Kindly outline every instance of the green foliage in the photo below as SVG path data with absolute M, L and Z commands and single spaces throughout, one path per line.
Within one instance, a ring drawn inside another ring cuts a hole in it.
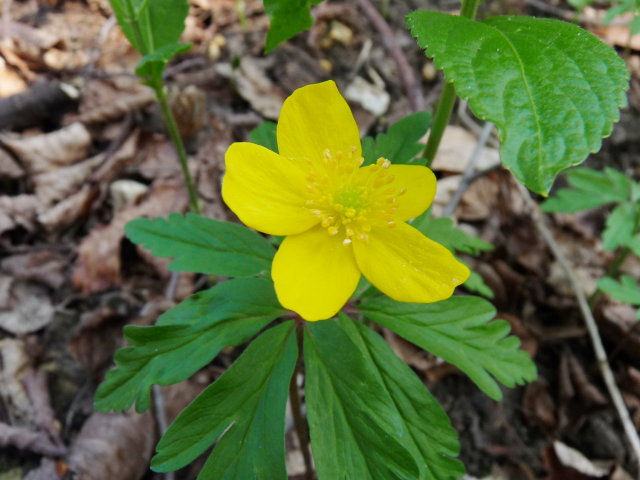
M 381 157 L 389 159 L 394 164 L 424 163 L 424 159 L 416 159 L 417 155 L 425 148 L 419 141 L 426 133 L 431 123 L 431 114 L 427 112 L 416 112 L 402 119 L 390 126 L 386 133 L 381 133 L 375 137 L 365 137 L 362 142 L 362 150 L 366 165 L 374 163 Z
M 152 467 L 155 471 L 164 472 L 175 470 L 187 464 L 203 452 L 217 440 L 216 446 L 199 475 L 200 479 L 230 480 L 243 479 L 268 480 L 286 480 L 284 441 L 284 423 L 288 386 L 295 367 L 297 352 L 296 338 L 293 323 L 289 321 L 266 331 L 251 344 L 231 367 L 214 383 L 205 389 L 174 421 L 162 438 L 157 447 L 157 454 L 152 461 Z
M 603 247 L 607 250 L 614 250 L 619 247 L 624 246 L 631 248 L 636 255 L 640 255 L 640 237 L 637 236 L 638 224 L 640 220 L 640 204 L 624 202 L 618 205 L 614 208 L 607 218 L 604 232 L 603 233 Z
M 455 365 L 468 375 L 480 389 L 492 398 L 499 401 L 503 396 L 496 380 L 509 387 L 535 379 L 536 375 L 535 365 L 527 353 L 519 349 L 520 341 L 516 336 L 507 336 L 509 332 L 509 324 L 502 320 L 492 320 L 496 313 L 494 307 L 485 300 L 475 297 L 453 297 L 437 303 L 425 304 L 399 303 L 385 297 L 377 297 L 369 299 L 364 299 L 358 308 L 366 317 L 392 330 L 407 340 Z
M 497 124 L 501 138 L 501 160 L 521 182 L 534 191 L 546 194 L 560 170 L 584 161 L 588 154 L 599 149 L 602 137 L 609 135 L 613 124 L 619 117 L 618 107 L 625 105 L 629 74 L 624 63 L 611 48 L 583 29 L 570 23 L 549 19 L 509 16 L 494 17 L 480 22 L 436 12 L 418 11 L 408 15 L 408 25 L 420 45 L 455 86 L 458 96 L 467 100 L 474 115 Z
M 100 411 L 125 411 L 135 402 L 137 411 L 142 412 L 148 409 L 150 404 L 149 392 L 153 384 L 168 385 L 184 380 L 215 358 L 223 347 L 243 343 L 284 312 L 275 295 L 272 284 L 268 279 L 232 279 L 208 290 L 194 294 L 179 305 L 160 316 L 156 325 L 151 327 L 125 326 L 125 337 L 132 346 L 121 349 L 115 355 L 116 368 L 110 371 L 96 393 L 95 408 Z
M 277 124 L 269 121 L 265 121 L 252 130 L 249 134 L 249 138 L 250 142 L 260 145 L 278 154 L 277 136 L 276 134 Z
M 149 86 L 153 87 L 162 88 L 162 76 L 167 63 L 170 59 L 179 54 L 187 51 L 191 48 L 192 44 L 175 43 L 164 46 L 151 53 L 144 56 L 141 60 L 136 68 L 136 74 L 140 77 L 146 79 Z
M 187 0 L 109 0 L 117 20 L 126 36 L 137 51 L 143 55 L 148 55 L 169 45 L 177 43 L 184 29 L 184 22 L 188 13 L 189 6 Z
M 609 295 L 616 300 L 636 306 L 640 306 L 640 288 L 636 280 L 632 277 L 628 275 L 622 275 L 619 282 L 609 277 L 602 278 L 598 283 L 598 288 Z
M 385 389 L 374 364 L 365 356 L 361 355 L 346 331 L 348 319 L 343 318 L 339 323 L 333 320 L 311 323 L 305 328 L 304 349 L 306 373 L 306 396 L 312 448 L 319 480 L 327 480 L 353 478 L 379 480 L 418 478 L 419 468 L 405 444 L 409 436 L 407 427 L 396 407 L 393 399 Z
M 453 253 L 461 252 L 473 255 L 478 255 L 484 251 L 488 251 L 493 249 L 493 245 L 482 240 L 456 227 L 451 219 L 447 217 L 433 218 L 429 209 L 421 215 L 413 220 L 412 225 L 428 237 L 446 247 Z M 487 286 L 482 278 L 478 273 L 471 271 L 471 275 L 464 284 L 467 289 L 492 299 L 494 295 L 490 287 Z
M 265 49 L 265 53 L 269 52 L 282 42 L 309 28 L 313 25 L 313 19 L 310 12 L 310 7 L 321 2 L 323 0 L 264 0 L 265 11 L 269 17 L 271 22 L 270 29 L 267 36 Z
M 173 213 L 167 219 L 161 218 L 152 219 L 140 218 L 129 222 L 125 228 L 126 235 L 132 242 L 140 244 L 151 250 L 153 254 L 161 258 L 176 257 L 169 265 L 170 270 L 182 272 L 194 272 L 227 276 L 249 276 L 269 271 L 272 259 L 275 253 L 273 246 L 261 235 L 235 223 L 224 222 L 189 213 L 185 215 Z
M 630 198 L 633 184 L 632 180 L 622 173 L 612 168 L 606 167 L 603 172 L 584 167 L 579 167 L 566 172 L 566 180 L 572 188 L 559 189 L 552 198 L 545 200 L 541 205 L 542 210 L 546 212 L 566 212 L 570 213 L 593 208 L 610 203 L 617 203 L 626 201 Z

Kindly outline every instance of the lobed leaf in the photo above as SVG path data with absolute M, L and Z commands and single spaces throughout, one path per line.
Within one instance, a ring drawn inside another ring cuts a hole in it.
M 277 124 L 270 121 L 264 121 L 249 133 L 249 140 L 253 143 L 260 145 L 278 154 L 277 137 L 276 132 Z
M 177 306 L 160 316 L 156 325 L 151 327 L 127 326 L 124 331 L 126 339 L 132 346 L 119 349 L 115 356 L 116 367 L 107 373 L 105 380 L 98 388 L 95 399 L 95 409 L 101 411 L 127 411 L 135 402 L 138 413 L 147 410 L 150 405 L 150 390 L 153 384 L 170 385 L 184 380 L 209 363 L 225 346 L 242 344 L 284 312 L 278 302 L 271 281 L 264 279 L 247 278 L 230 280 L 203 292 L 196 293 Z
M 265 53 L 269 52 L 282 42 L 309 28 L 313 25 L 313 19 L 310 11 L 310 7 L 321 2 L 323 0 L 264 0 L 264 5 L 265 11 L 270 19 L 271 24 L 266 40 Z
M 587 31 L 573 24 L 557 20 L 514 16 L 497 16 L 481 22 L 437 12 L 417 11 L 408 15 L 408 25 L 420 45 L 455 86 L 458 95 L 469 102 L 469 106 L 477 117 L 493 122 L 499 129 L 501 140 L 501 159 L 506 168 L 510 169 L 517 179 L 536 192 L 546 195 L 559 171 L 583 161 L 590 153 L 599 150 L 602 137 L 610 135 L 613 123 L 619 119 L 619 107 L 625 106 L 629 75 L 624 62 L 613 50 Z
M 430 126 L 432 117 L 429 112 L 417 112 L 407 116 L 390 126 L 386 133 L 381 133 L 375 137 L 365 137 L 362 142 L 362 153 L 365 160 L 364 165 L 375 163 L 379 157 L 388 158 L 393 164 L 405 164 L 418 163 L 415 158 L 424 148 L 424 144 L 420 143 Z
M 275 251 L 272 245 L 261 235 L 237 224 L 215 220 L 190 213 L 183 215 L 173 212 L 167 219 L 161 218 L 152 219 L 140 218 L 129 222 L 125 227 L 125 233 L 132 242 L 140 244 L 150 249 L 155 256 L 163 258 L 176 257 L 168 266 L 170 270 L 182 272 L 194 272 L 227 276 L 249 276 L 269 271 Z
M 509 324 L 502 320 L 492 320 L 497 312 L 490 303 L 478 297 L 452 297 L 446 300 L 429 304 L 400 303 L 383 296 L 364 299 L 358 308 L 368 318 L 392 330 L 407 340 L 455 365 L 468 375 L 480 389 L 493 399 L 500 400 L 503 396 L 497 381 L 509 387 L 536 379 L 536 367 L 527 353 L 519 349 L 520 341 L 516 336 L 509 336 Z
M 296 337 L 292 322 L 288 321 L 266 331 L 250 344 L 234 364 L 214 383 L 208 387 L 175 419 L 161 439 L 157 447 L 157 453 L 152 460 L 152 469 L 159 472 L 166 472 L 178 469 L 196 458 L 217 440 L 217 444 L 199 475 L 198 479 L 232 480 L 241 479 L 264 480 L 286 480 L 284 432 L 285 410 L 289 383 L 294 370 L 297 357 Z
M 390 395 L 386 390 L 373 363 L 358 352 L 358 348 L 344 328 L 344 321 L 328 320 L 306 324 L 304 338 L 304 353 L 306 372 L 306 397 L 312 449 L 319 480 L 348 479 L 388 480 L 413 479 L 418 478 L 419 469 L 407 444 L 410 440 L 409 432 Z
M 622 275 L 619 282 L 612 278 L 608 277 L 601 278 L 598 284 L 598 288 L 616 300 L 636 306 L 640 306 L 640 288 L 636 280 L 632 277 L 628 275 Z
M 590 209 L 610 203 L 618 203 L 626 201 L 630 198 L 634 182 L 622 173 L 612 168 L 606 167 L 603 172 L 584 167 L 580 167 L 569 171 L 566 175 L 567 181 L 572 188 L 564 188 L 557 191 L 555 196 L 544 201 L 541 205 L 542 210 L 546 212 L 563 212 L 574 213 L 578 211 Z
M 602 237 L 603 241 L 603 248 L 606 250 L 614 250 L 619 247 L 623 246 L 627 246 L 636 252 L 640 253 L 640 239 L 636 234 L 637 226 L 640 219 L 640 205 L 625 202 L 616 206 L 607 217 Z

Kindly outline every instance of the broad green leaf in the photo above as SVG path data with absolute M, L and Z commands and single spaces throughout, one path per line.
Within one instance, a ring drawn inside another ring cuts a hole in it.
M 378 373 L 385 390 L 392 398 L 395 408 L 402 419 L 410 437 L 406 443 L 410 448 L 420 470 L 419 480 L 443 480 L 456 479 L 464 474 L 464 466 L 455 458 L 459 453 L 460 448 L 455 431 L 446 413 L 425 387 L 423 383 L 409 367 L 398 358 L 383 339 L 363 324 L 342 318 L 340 325 L 360 349 L 365 357 L 365 361 L 372 364 Z
M 249 276 L 269 271 L 275 250 L 264 237 L 240 225 L 216 220 L 189 213 L 184 216 L 173 212 L 167 219 L 161 218 L 152 219 L 140 218 L 129 222 L 125 227 L 126 235 L 131 241 L 151 250 L 154 255 L 161 258 L 176 257 L 168 266 L 171 271 L 204 273 L 228 276 Z
M 119 349 L 115 356 L 116 367 L 110 371 L 96 393 L 95 408 L 100 411 L 127 411 L 135 401 L 138 413 L 147 410 L 150 404 L 149 392 L 153 384 L 170 385 L 184 380 L 215 358 L 223 347 L 242 344 L 284 312 L 278 302 L 271 281 L 264 279 L 247 278 L 230 280 L 203 292 L 196 293 L 177 306 L 160 316 L 156 325 L 151 327 L 125 326 L 125 337 L 132 346 Z
M 177 43 L 185 27 L 184 23 L 188 13 L 189 5 L 187 0 L 109 0 L 117 20 L 126 36 L 137 51 L 143 55 L 148 55 L 168 45 Z M 138 24 L 138 35 L 133 26 L 134 22 Z M 128 7 L 129 5 L 133 7 L 131 11 Z
M 386 390 L 373 364 L 362 354 L 339 322 L 332 320 L 307 323 L 304 338 L 304 355 L 306 371 L 306 402 L 313 454 L 319 480 L 355 479 L 370 480 L 418 479 L 419 471 L 407 444 L 411 438 L 404 421 L 396 409 L 393 399 Z
M 159 472 L 176 470 L 193 460 L 217 440 L 216 446 L 198 477 L 203 480 L 286 480 L 284 437 L 285 410 L 289 383 L 294 370 L 297 357 L 296 337 L 292 322 L 288 321 L 265 332 L 253 341 L 233 365 L 214 383 L 205 389 L 173 422 L 158 444 L 156 456 L 152 460 L 152 469 Z
M 600 148 L 602 138 L 611 133 L 613 123 L 619 119 L 619 107 L 625 106 L 629 77 L 624 61 L 609 47 L 577 25 L 557 20 L 519 16 L 497 16 L 481 22 L 437 12 L 418 11 L 407 15 L 409 28 L 429 57 L 433 57 L 436 67 L 444 70 L 447 81 L 454 83 L 458 96 L 469 101 L 469 106 L 477 117 L 493 122 L 500 131 L 502 162 L 521 182 L 534 191 L 544 194 L 548 192 L 557 174 L 565 168 L 581 163 L 589 154 Z
M 565 188 L 558 190 L 554 196 L 544 201 L 541 205 L 542 210 L 546 212 L 563 212 L 574 213 L 578 211 L 590 209 L 610 203 L 624 202 L 630 198 L 633 182 L 624 174 L 614 169 L 607 167 L 602 172 L 584 167 L 579 167 L 567 172 L 566 176 L 568 184 L 573 188 Z
M 276 153 L 278 153 L 276 130 L 277 126 L 275 122 L 265 121 L 252 130 L 249 134 L 249 140 L 253 143 L 263 146 Z
M 321 2 L 323 0 L 264 0 L 264 5 L 265 11 L 269 17 L 271 24 L 266 41 L 265 54 L 274 49 L 277 45 L 301 32 L 310 28 L 313 24 L 313 19 L 310 11 L 310 7 Z
M 510 326 L 505 320 L 492 320 L 497 312 L 489 302 L 477 297 L 452 297 L 446 300 L 430 304 L 398 303 L 386 297 L 377 297 L 369 299 L 364 299 L 358 308 L 368 318 L 392 330 L 407 340 L 440 357 L 459 368 L 471 378 L 477 386 L 493 399 L 500 400 L 503 396 L 497 381 L 509 387 L 536 379 L 536 367 L 527 353 L 519 349 L 520 341 L 516 336 L 508 336 Z
M 376 162 L 381 157 L 389 159 L 393 164 L 402 164 L 415 163 L 415 157 L 424 149 L 424 145 L 418 141 L 425 135 L 431 123 L 431 114 L 427 112 L 416 112 L 404 118 L 390 126 L 386 133 L 380 133 L 375 138 L 371 137 L 364 138 L 362 144 L 362 150 L 366 165 Z
M 598 288 L 616 300 L 636 306 L 640 306 L 640 288 L 634 278 L 628 275 L 623 275 L 619 282 L 609 277 L 602 278 L 598 283 Z
M 633 246 L 633 243 L 637 243 L 635 236 L 640 214 L 640 205 L 628 203 L 622 203 L 615 207 L 608 216 L 606 221 L 605 228 L 602 236 L 603 242 L 603 248 L 606 250 L 614 250 L 621 246 Z
M 162 87 L 162 76 L 167 62 L 177 54 L 185 52 L 191 48 L 192 44 L 174 43 L 165 46 L 143 57 L 136 68 L 136 73 L 139 77 L 147 79 L 147 85 Z
M 432 218 L 429 211 L 414 219 L 411 224 L 431 239 L 441 244 L 453 252 L 460 252 L 477 255 L 484 251 L 489 251 L 494 249 L 493 245 L 474 236 L 455 226 L 451 218 L 446 217 Z

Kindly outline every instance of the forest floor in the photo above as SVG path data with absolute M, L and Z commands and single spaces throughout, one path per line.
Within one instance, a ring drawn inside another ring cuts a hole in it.
M 170 420 L 238 356 L 240 349 L 229 349 L 190 380 L 162 390 L 163 405 L 145 413 L 105 414 L 92 411 L 93 394 L 123 342 L 122 327 L 127 324 L 150 325 L 160 313 L 209 283 L 206 277 L 185 274 L 172 277 L 165 262 L 132 245 L 122 234 L 126 221 L 143 216 L 156 217 L 187 209 L 187 197 L 175 155 L 150 92 L 132 73 L 139 59 L 116 25 L 107 1 L 5 0 L 0 23 L 0 378 L 0 480 L 76 478 L 98 480 L 163 478 L 147 469 L 159 432 L 158 420 L 165 415 Z M 498 152 L 492 139 L 477 165 L 484 173 L 467 189 L 454 213 L 460 225 L 494 245 L 494 250 L 469 260 L 491 288 L 500 317 L 508 320 L 539 368 L 539 379 L 523 387 L 505 390 L 504 402 L 492 402 L 456 369 L 388 332 L 384 334 L 398 355 L 414 369 L 447 410 L 459 434 L 469 478 L 547 480 L 635 478 L 635 463 L 599 373 L 591 343 L 567 279 L 535 226 L 510 173 L 496 167 Z M 313 28 L 265 55 L 263 49 L 268 21 L 259 0 L 245 1 L 246 23 L 239 23 L 235 0 L 193 0 L 183 40 L 195 46 L 167 67 L 173 105 L 190 152 L 190 167 L 198 186 L 204 215 L 224 220 L 235 220 L 219 196 L 225 149 L 265 120 L 276 121 L 283 101 L 297 87 L 333 78 L 349 100 L 363 135 L 378 133 L 413 111 L 416 105 L 410 101 L 395 62 L 362 2 L 332 1 L 315 7 Z M 601 25 L 603 5 L 583 11 L 580 22 L 624 55 L 632 73 L 629 103 L 613 133 L 587 164 L 598 169 L 608 165 L 640 178 L 640 35 L 629 39 L 625 24 Z M 616 378 L 636 426 L 640 428 L 640 334 L 633 309 L 602 296 L 594 311 Z M 552 215 L 551 227 L 587 294 L 592 292 L 614 257 L 603 250 L 600 238 L 607 210 L 599 209 L 578 215 Z M 457 3 L 399 0 L 391 3 L 385 20 L 415 76 L 426 110 L 433 111 L 444 81 L 404 27 L 404 15 L 419 7 L 455 12 Z M 440 181 L 435 211 L 440 213 L 458 187 L 483 125 L 460 105 L 433 167 Z M 487 0 L 479 15 L 519 14 L 574 19 L 575 11 L 559 0 Z M 294 436 L 289 431 L 287 463 L 292 478 L 303 478 L 304 467 Z M 640 279 L 640 260 L 629 257 L 621 270 Z M 174 478 L 194 479 L 202 460 L 178 472 Z

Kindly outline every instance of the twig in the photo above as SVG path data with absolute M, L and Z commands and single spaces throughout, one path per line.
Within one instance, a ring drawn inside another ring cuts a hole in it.
M 486 122 L 481 132 L 478 140 L 470 158 L 467 164 L 460 183 L 457 189 L 449 202 L 444 208 L 442 216 L 447 217 L 452 214 L 460 201 L 463 195 L 469 187 L 474 179 L 475 168 L 478 162 L 482 152 L 493 130 L 494 125 L 490 122 Z
M 538 230 L 548 245 L 551 251 L 565 273 L 573 290 L 590 336 L 600 372 L 622 423 L 627 438 L 640 471 L 640 438 L 635 428 L 616 382 L 608 360 L 595 320 L 584 293 L 567 259 L 545 223 L 545 218 L 525 187 L 517 183 L 523 198 L 530 210 L 535 225 Z
M 420 85 L 404 53 L 396 40 L 393 32 L 386 21 L 371 2 L 370 0 L 356 0 L 356 2 L 364 12 L 378 32 L 384 46 L 396 64 L 398 72 L 413 111 L 420 111 L 424 109 L 424 101 Z
M 295 370 L 292 376 L 289 389 L 292 415 L 294 420 L 294 424 L 304 461 L 305 465 L 305 480 L 313 480 L 313 466 L 309 450 L 307 426 L 305 420 L 302 415 L 300 398 L 298 392 L 297 379 L 300 367 L 300 360 L 302 357 L 302 328 L 297 324 L 296 331 L 298 346 L 298 359 Z

